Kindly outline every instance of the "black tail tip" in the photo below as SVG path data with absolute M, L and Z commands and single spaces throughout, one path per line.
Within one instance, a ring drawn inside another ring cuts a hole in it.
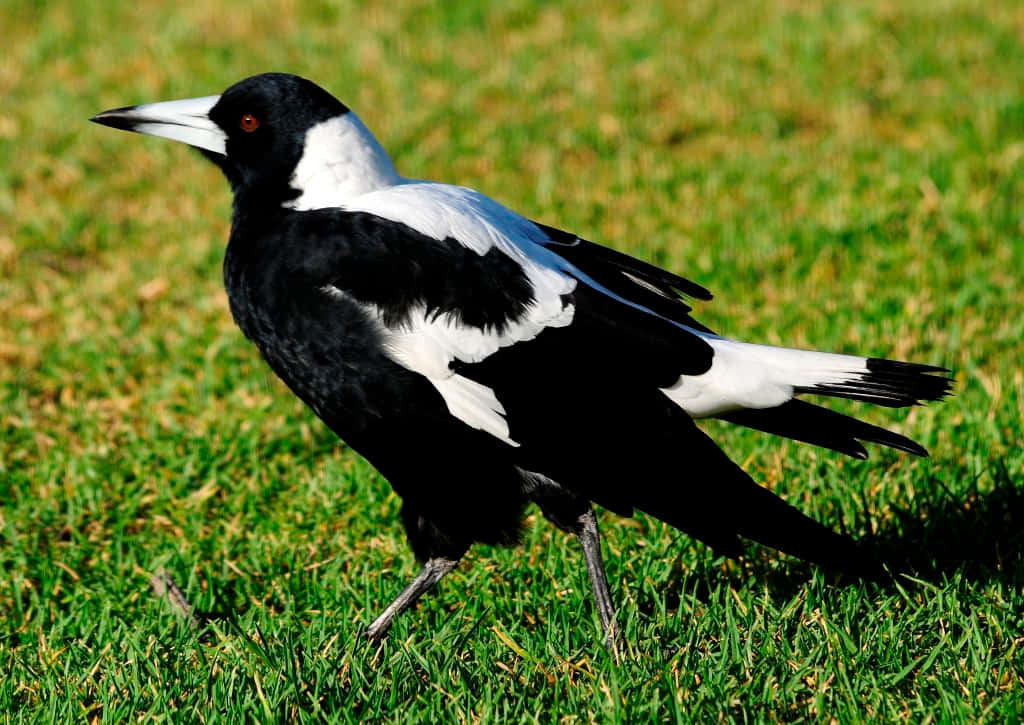
M 898 361 L 880 358 L 867 358 L 866 363 L 871 382 L 887 386 L 899 391 L 900 395 L 917 403 L 940 400 L 952 393 L 953 379 L 948 368 L 923 364 Z

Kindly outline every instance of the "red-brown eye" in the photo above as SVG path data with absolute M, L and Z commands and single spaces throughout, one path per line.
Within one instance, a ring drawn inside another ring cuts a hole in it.
M 240 128 L 246 132 L 254 132 L 260 125 L 260 121 L 253 115 L 247 113 L 240 118 Z

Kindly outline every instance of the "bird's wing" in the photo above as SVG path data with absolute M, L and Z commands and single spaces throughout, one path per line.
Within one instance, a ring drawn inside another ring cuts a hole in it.
M 593 286 L 599 286 L 607 293 L 642 306 L 653 313 L 703 333 L 712 334 L 710 330 L 687 314 L 693 309 L 684 301 L 684 296 L 707 301 L 713 298 L 709 290 L 694 282 L 628 255 L 581 238 L 574 234 L 549 226 L 533 222 L 548 238 L 540 244 L 555 253 L 571 267 L 569 272 L 586 278 Z
M 506 404 L 492 388 L 460 372 L 460 366 L 476 365 L 504 349 L 534 345 L 538 337 L 564 328 L 573 330 L 544 344 L 520 373 L 525 379 L 544 374 L 544 367 L 578 369 L 578 385 L 617 386 L 625 376 L 658 387 L 671 386 L 683 373 L 698 374 L 710 368 L 712 350 L 689 325 L 688 309 L 675 290 L 707 294 L 702 288 L 638 261 L 534 223 L 477 192 L 462 188 L 422 182 L 411 182 L 355 198 L 342 209 L 325 210 L 343 227 L 335 235 L 356 240 L 323 290 L 331 295 L 351 297 L 377 322 L 386 351 L 397 363 L 426 377 L 441 394 L 453 416 L 514 446 L 519 444 L 506 419 Z M 557 415 L 556 400 L 545 414 Z M 666 307 L 662 315 L 651 308 Z
M 710 333 L 707 329 L 688 315 L 691 309 L 682 299 L 683 295 L 709 301 L 712 295 L 707 289 L 689 280 L 614 250 L 585 240 L 573 234 L 529 220 L 477 191 L 468 188 L 428 182 L 411 181 L 357 197 L 345 205 L 347 210 L 368 212 L 383 218 L 400 222 L 429 237 L 439 240 L 452 239 L 482 255 L 497 249 L 521 265 L 534 283 L 544 285 L 567 277 L 580 282 L 626 305 L 669 320 L 695 331 Z

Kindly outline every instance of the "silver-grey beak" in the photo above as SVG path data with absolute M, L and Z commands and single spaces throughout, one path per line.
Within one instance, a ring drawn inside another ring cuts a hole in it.
M 209 117 L 209 113 L 221 96 L 202 97 L 141 105 L 108 110 L 92 117 L 90 121 L 111 127 L 175 140 L 222 155 L 226 155 L 226 135 Z

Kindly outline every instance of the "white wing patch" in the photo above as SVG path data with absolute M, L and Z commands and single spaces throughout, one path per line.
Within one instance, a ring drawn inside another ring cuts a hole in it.
M 505 410 L 492 389 L 463 376 L 454 374 L 446 378 L 428 378 L 442 396 L 451 414 L 471 427 L 488 433 L 514 447 L 519 447 L 519 443 L 510 438 L 510 430 L 505 417 Z
M 516 250 L 518 255 L 524 255 L 523 242 L 543 242 L 548 238 L 530 221 L 477 191 L 468 188 L 444 184 L 406 179 L 399 184 L 351 198 L 339 205 L 350 211 L 363 211 L 404 224 L 427 236 L 440 240 L 452 238 L 481 255 L 496 246 L 507 252 Z
M 511 438 L 503 406 L 492 389 L 454 372 L 449 365 L 456 360 L 467 363 L 480 362 L 504 347 L 531 340 L 547 327 L 563 327 L 571 324 L 575 310 L 573 305 L 563 305 L 560 295 L 539 297 L 518 320 L 510 322 L 502 332 L 462 324 L 449 314 L 427 314 L 425 307 L 418 306 L 412 310 L 407 321 L 398 326 L 391 327 L 385 324 L 382 311 L 373 305 L 359 302 L 338 288 L 329 285 L 322 288 L 328 295 L 347 298 L 363 307 L 378 324 L 387 354 L 401 366 L 425 376 L 442 396 L 451 414 L 472 427 L 489 433 L 512 446 L 520 445 Z
M 420 233 L 439 241 L 453 239 L 482 256 L 496 247 L 521 265 L 534 290 L 535 297 L 542 302 L 572 292 L 577 283 L 567 262 L 542 244 L 549 239 L 534 223 L 473 189 L 430 182 L 404 180 L 399 184 L 352 198 L 339 205 L 349 211 L 361 211 L 404 224 Z

